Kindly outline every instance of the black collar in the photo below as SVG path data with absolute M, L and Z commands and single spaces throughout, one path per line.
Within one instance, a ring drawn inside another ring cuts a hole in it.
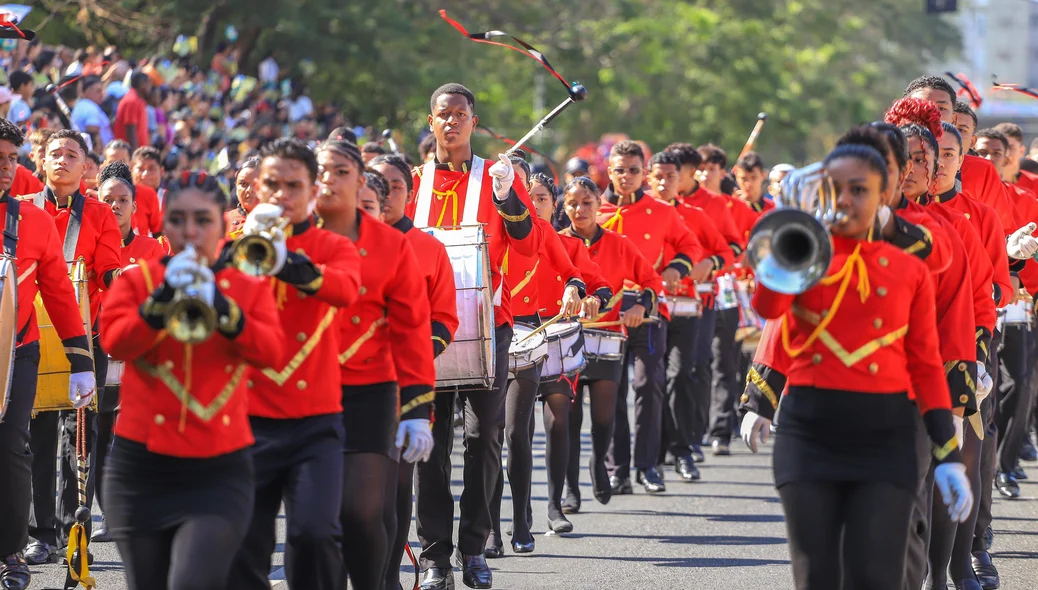
M 59 209 L 63 209 L 74 206 L 79 204 L 84 198 L 77 189 L 71 196 L 67 205 L 65 205 L 58 203 L 57 198 L 50 186 L 45 186 L 43 191 L 45 198 L 53 204 Z
M 589 247 L 599 241 L 606 231 L 599 225 L 596 225 L 595 233 L 591 239 L 587 239 L 576 233 L 572 226 L 565 229 L 564 232 L 571 237 L 579 239 L 585 243 L 585 245 Z
M 899 210 L 907 208 L 908 204 L 908 199 L 904 197 L 902 193 L 900 200 L 894 209 Z
M 312 215 L 300 223 L 292 225 L 292 235 L 301 235 L 316 224 L 315 217 Z
M 8 194 L 5 190 L 0 197 L 0 204 L 6 204 L 9 200 Z
M 129 239 L 123 240 L 122 245 L 122 247 L 125 247 L 132 243 L 136 237 L 136 235 L 132 230 L 129 235 Z
M 414 225 L 413 221 L 405 215 L 401 217 L 398 221 L 393 224 L 392 226 L 400 231 L 405 234 L 412 229 L 413 229 Z
M 435 168 L 439 170 L 444 170 L 455 171 L 452 163 L 448 162 L 444 163 L 439 162 L 435 155 L 434 156 Z M 462 163 L 462 171 L 460 172 L 466 173 L 471 169 L 472 165 L 472 157 Z
M 603 193 L 603 198 L 608 202 L 617 206 L 620 198 L 615 192 L 612 185 L 610 184 Z M 644 196 L 644 189 L 640 188 L 635 193 L 633 203 L 639 202 Z
M 760 200 L 748 203 L 752 210 L 757 213 L 761 213 L 764 209 L 763 198 Z
M 940 194 L 935 197 L 935 201 L 939 203 L 946 203 L 952 201 L 958 195 L 958 191 L 954 188 L 950 189 L 950 190 Z

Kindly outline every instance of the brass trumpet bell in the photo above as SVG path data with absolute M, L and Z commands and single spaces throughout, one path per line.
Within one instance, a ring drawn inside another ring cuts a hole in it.
M 197 291 L 190 287 L 177 293 L 170 305 L 166 314 L 165 327 L 170 336 L 177 341 L 186 344 L 198 344 L 207 340 L 211 337 L 217 326 L 217 315 L 215 309 L 198 296 Z
M 277 254 L 272 241 L 263 234 L 251 234 L 240 237 L 234 244 L 231 257 L 231 265 L 247 275 L 254 276 L 267 276 L 271 273 L 276 263 Z

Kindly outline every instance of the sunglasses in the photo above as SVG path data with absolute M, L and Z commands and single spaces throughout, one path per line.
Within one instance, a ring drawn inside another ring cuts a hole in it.
M 611 172 L 616 175 L 626 175 L 624 174 L 637 175 L 642 172 L 643 168 L 635 166 L 635 167 L 624 168 L 622 167 L 615 167 L 611 169 Z

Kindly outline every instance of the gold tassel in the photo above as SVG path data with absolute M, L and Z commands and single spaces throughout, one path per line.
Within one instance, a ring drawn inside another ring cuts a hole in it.
M 178 432 L 182 434 L 185 431 L 188 405 L 188 398 L 191 394 L 192 380 L 193 344 L 186 344 L 184 350 L 184 360 L 185 364 L 184 375 L 184 384 L 185 396 L 182 401 L 181 410 L 179 419 Z

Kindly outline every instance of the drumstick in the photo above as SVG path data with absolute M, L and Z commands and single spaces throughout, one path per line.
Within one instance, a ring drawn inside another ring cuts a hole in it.
M 559 321 L 563 318 L 565 314 L 564 312 L 560 312 L 557 316 L 547 321 L 537 328 L 518 342 L 517 344 L 521 344 L 535 335 L 543 331 L 548 327 Z
M 747 153 L 752 150 L 759 135 L 764 125 L 767 118 L 767 113 L 763 112 L 759 112 L 757 121 L 742 150 L 739 156 L 740 159 Z
M 591 329 L 606 327 L 613 327 L 618 326 L 623 324 L 623 322 L 619 320 L 614 321 L 598 322 L 581 322 L 581 326 L 584 328 Z

